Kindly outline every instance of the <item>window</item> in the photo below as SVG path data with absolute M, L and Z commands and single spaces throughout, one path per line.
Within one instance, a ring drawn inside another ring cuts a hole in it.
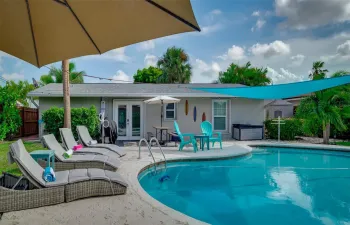
M 278 110 L 274 111 L 274 118 L 282 117 L 282 111 Z
M 213 118 L 214 130 L 221 131 L 226 131 L 227 129 L 227 100 L 214 100 L 213 103 Z
M 165 119 L 168 120 L 175 120 L 176 118 L 176 110 L 175 103 L 169 103 L 171 104 L 166 104 L 165 107 Z

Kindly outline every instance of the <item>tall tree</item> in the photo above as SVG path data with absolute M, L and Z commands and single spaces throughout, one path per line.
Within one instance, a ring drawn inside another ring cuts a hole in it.
M 0 139 L 1 141 L 5 139 L 6 138 L 12 139 L 12 138 L 17 131 L 21 124 L 22 123 L 18 108 L 17 107 L 17 102 L 20 98 L 20 90 L 18 89 L 13 89 L 13 87 L 8 81 L 5 86 L 1 87 L 0 85 Z
M 70 92 L 69 83 L 70 79 L 72 76 L 70 72 L 71 67 L 68 59 L 62 61 L 62 74 L 63 88 L 64 108 L 64 128 L 71 128 L 71 115 L 70 96 Z
M 189 58 L 188 54 L 186 54 L 184 50 L 180 48 L 172 47 L 173 48 L 168 48 L 165 54 L 159 59 L 157 63 L 158 67 L 162 70 L 163 74 L 160 78 L 158 82 L 165 83 L 190 83 L 192 74 L 192 68 L 190 64 L 189 63 Z
M 42 75 L 40 78 L 40 83 L 42 86 L 46 85 L 50 83 L 63 83 L 63 72 L 62 68 L 51 67 L 48 74 L 46 75 Z M 69 79 L 70 83 L 76 84 L 80 83 L 84 83 L 84 75 L 86 75 L 85 71 L 76 71 L 76 65 L 74 62 L 70 62 L 72 63 L 69 63 Z
M 154 67 L 150 66 L 150 67 L 142 69 L 143 70 L 137 70 L 137 73 L 133 76 L 134 80 L 134 83 L 158 83 L 160 76 L 164 73 L 158 68 Z
M 27 94 L 31 91 L 35 89 L 34 85 L 29 83 L 28 81 L 18 81 L 17 83 L 13 81 L 7 81 L 7 90 L 11 92 L 17 92 L 18 99 L 16 100 L 22 104 L 22 105 L 27 107 L 29 105 L 28 102 Z
M 271 79 L 267 77 L 267 72 L 268 72 L 267 68 L 263 68 L 251 67 L 251 63 L 249 62 L 245 64 L 247 65 L 241 66 L 233 63 L 228 67 L 227 71 L 219 73 L 219 78 L 218 82 L 221 83 L 232 83 L 241 84 L 249 86 L 265 86 L 271 83 Z
M 313 63 L 313 65 L 311 73 L 309 74 L 309 78 L 313 80 L 323 79 L 326 78 L 326 74 L 328 71 L 328 70 L 323 68 L 325 63 L 321 61 L 317 61 Z

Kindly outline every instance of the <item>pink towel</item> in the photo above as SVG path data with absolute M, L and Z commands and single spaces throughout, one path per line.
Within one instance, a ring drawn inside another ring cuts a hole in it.
M 84 147 L 80 144 L 76 145 L 73 147 L 74 152 L 75 151 L 82 149 Z

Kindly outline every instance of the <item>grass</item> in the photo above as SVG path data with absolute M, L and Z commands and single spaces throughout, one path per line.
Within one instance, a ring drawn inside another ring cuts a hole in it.
M 342 142 L 336 142 L 336 145 L 345 146 L 350 146 L 350 142 L 344 142 L 340 141 Z
M 0 142 L 0 174 L 1 176 L 2 172 L 7 172 L 16 175 L 21 175 L 21 173 L 16 164 L 15 163 L 10 165 L 7 160 L 7 154 L 9 150 L 9 145 L 13 142 Z M 24 142 L 25 147 L 28 152 L 31 152 L 35 150 L 45 149 L 42 145 L 41 143 L 38 143 Z

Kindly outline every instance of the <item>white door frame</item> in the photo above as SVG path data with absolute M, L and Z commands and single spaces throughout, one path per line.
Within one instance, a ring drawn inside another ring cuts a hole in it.
M 228 132 L 229 130 L 228 125 L 229 127 L 228 123 L 229 117 L 229 100 L 227 99 L 212 99 L 212 119 L 213 129 L 214 131 L 223 132 Z M 224 130 L 214 130 L 215 125 L 214 124 L 214 102 L 226 102 L 226 110 L 225 125 L 226 129 Z
M 143 137 L 144 121 L 143 115 L 144 111 L 144 105 L 143 101 L 137 100 L 129 100 L 125 99 L 121 100 L 117 99 L 113 99 L 113 119 L 117 124 L 119 130 L 118 117 L 118 113 L 117 106 L 120 105 L 126 105 L 127 109 L 126 108 L 127 112 L 126 118 L 129 122 L 126 126 L 126 136 L 118 136 L 118 140 L 139 140 Z M 132 136 L 132 105 L 136 105 L 140 105 L 140 136 Z

